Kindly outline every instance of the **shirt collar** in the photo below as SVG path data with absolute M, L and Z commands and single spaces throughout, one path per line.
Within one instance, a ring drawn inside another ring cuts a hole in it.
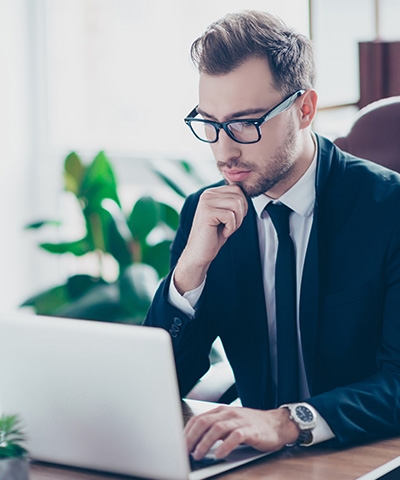
M 317 144 L 313 136 L 315 147 L 315 151 L 313 159 L 307 170 L 299 180 L 287 191 L 278 199 L 273 199 L 264 194 L 252 198 L 252 201 L 258 216 L 262 219 L 262 214 L 266 206 L 272 201 L 278 201 L 284 204 L 303 217 L 309 217 L 313 212 L 315 200 L 315 183 L 316 169 L 318 149 Z

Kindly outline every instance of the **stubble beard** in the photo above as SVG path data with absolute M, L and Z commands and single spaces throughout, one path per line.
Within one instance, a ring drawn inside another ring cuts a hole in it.
M 287 179 L 291 174 L 295 166 L 295 162 L 297 154 L 295 129 L 292 122 L 289 126 L 288 133 L 285 145 L 277 148 L 273 153 L 269 159 L 264 162 L 261 166 L 255 169 L 253 164 L 247 163 L 243 163 L 237 164 L 233 161 L 231 166 L 238 166 L 251 169 L 253 173 L 257 173 L 257 178 L 255 182 L 251 184 L 245 182 L 236 182 L 241 188 L 247 197 L 255 197 L 265 193 L 281 182 Z

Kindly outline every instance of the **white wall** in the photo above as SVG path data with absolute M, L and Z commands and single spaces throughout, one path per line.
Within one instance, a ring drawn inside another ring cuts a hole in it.
M 19 301 L 21 293 L 29 282 L 28 247 L 22 232 L 22 226 L 29 209 L 27 201 L 30 195 L 30 187 L 28 182 L 31 159 L 32 134 L 29 83 L 28 35 L 27 8 L 28 0 L 0 0 L 0 63 L 1 67 L 0 94 L 1 159 L 0 164 L 0 223 L 1 227 L 0 242 L 0 310 L 9 309 Z
M 189 58 L 189 51 L 192 41 L 203 32 L 210 23 L 227 13 L 247 9 L 269 9 L 303 32 L 308 33 L 308 12 L 306 0 L 204 0 L 197 2 L 182 0 L 56 0 L 46 0 L 48 42 L 46 46 L 48 86 L 49 142 L 54 149 L 64 151 L 72 148 L 94 151 L 103 148 L 109 151 L 144 156 L 149 155 L 210 156 L 209 148 L 195 140 L 182 120 L 197 102 L 198 75 Z
M 0 150 L 1 154 L 0 165 L 0 311 L 12 310 L 33 291 L 32 286 L 36 284 L 36 290 L 53 281 L 54 276 L 51 272 L 57 268 L 57 264 L 48 263 L 46 256 L 37 251 L 35 236 L 23 231 L 24 225 L 30 221 L 37 210 L 40 193 L 46 189 L 46 184 L 55 180 L 42 177 L 39 143 L 38 98 L 36 72 L 37 59 L 34 52 L 36 33 L 32 20 L 36 12 L 36 0 L 0 0 Z M 47 278 L 39 278 L 42 270 L 47 270 Z

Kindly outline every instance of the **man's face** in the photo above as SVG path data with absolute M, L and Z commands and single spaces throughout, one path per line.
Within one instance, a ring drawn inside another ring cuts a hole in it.
M 301 155 L 301 149 L 298 139 L 299 124 L 296 113 L 299 108 L 297 99 L 292 107 L 261 125 L 261 141 L 253 144 L 240 144 L 231 139 L 222 129 L 219 133 L 219 140 L 211 146 L 218 167 L 228 184 L 239 184 L 246 194 L 251 197 L 266 193 L 275 198 L 281 195 L 297 181 L 298 159 Z M 206 119 L 221 122 L 238 119 L 259 118 L 282 101 L 285 96 L 275 88 L 269 66 L 264 59 L 252 58 L 230 73 L 216 76 L 201 74 L 199 89 L 199 110 Z

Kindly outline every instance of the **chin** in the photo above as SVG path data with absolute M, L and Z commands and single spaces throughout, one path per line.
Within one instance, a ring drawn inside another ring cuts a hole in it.
M 246 197 L 251 198 L 259 196 L 262 192 L 259 193 L 257 188 L 253 185 L 246 185 L 245 183 L 241 182 L 240 182 L 235 183 L 239 186 L 245 195 Z

